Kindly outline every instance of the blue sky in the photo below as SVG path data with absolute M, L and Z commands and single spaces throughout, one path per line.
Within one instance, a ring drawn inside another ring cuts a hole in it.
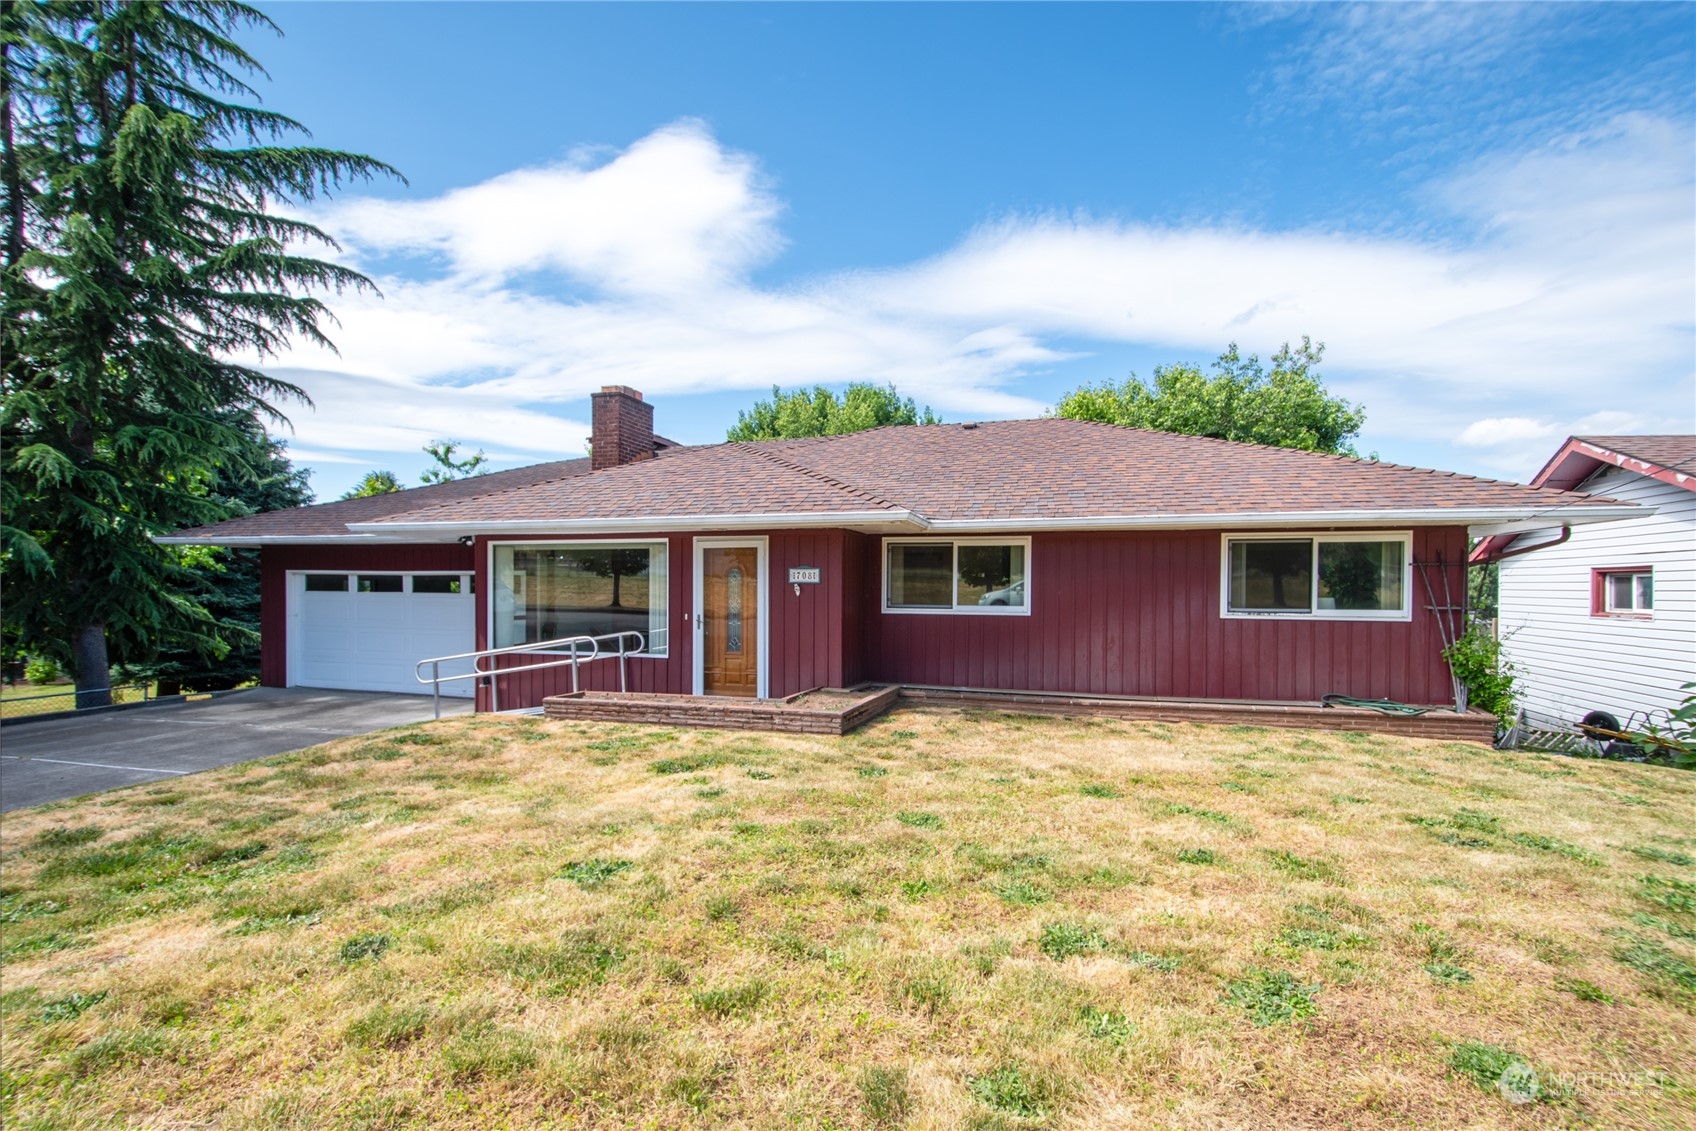
M 1567 432 L 1690 430 L 1696 423 L 1696 8 L 1689 5 L 692 5 L 416 4 L 272 4 L 283 38 L 250 37 L 270 73 L 265 104 L 305 121 L 320 143 L 371 153 L 401 168 L 410 182 L 362 186 L 310 209 L 384 294 L 337 299 L 339 357 L 302 349 L 265 363 L 308 389 L 317 408 L 294 408 L 293 449 L 327 499 L 376 465 L 416 479 L 426 439 L 458 437 L 507 466 L 581 451 L 590 390 L 608 382 L 638 386 L 656 403 L 658 429 L 684 442 L 711 442 L 770 384 L 887 380 L 953 419 L 1033 415 L 1073 386 L 1214 356 L 1232 339 L 1263 355 L 1304 332 L 1328 343 L 1327 379 L 1369 412 L 1360 448 L 1399 461 L 1507 477 L 1528 476 Z

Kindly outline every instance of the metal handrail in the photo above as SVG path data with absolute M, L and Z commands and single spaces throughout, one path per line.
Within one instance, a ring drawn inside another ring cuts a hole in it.
M 641 655 L 647 649 L 643 634 L 634 630 L 597 635 L 582 635 L 526 644 L 481 650 L 425 659 L 415 664 L 415 679 L 422 684 L 431 684 L 433 691 L 435 718 L 440 719 L 440 688 L 442 683 L 468 679 L 475 681 L 487 678 L 489 682 L 491 711 L 498 712 L 498 677 L 505 675 L 570 665 L 572 669 L 572 693 L 580 691 L 579 670 L 581 665 L 605 658 L 619 660 L 620 690 L 627 691 L 627 655 Z M 484 659 L 519 653 L 531 654 L 563 651 L 568 646 L 571 652 L 567 658 L 506 668 L 481 666 Z M 472 671 L 444 676 L 440 674 L 440 664 L 457 660 L 471 660 Z M 601 644 L 604 640 L 617 642 L 617 652 L 603 655 Z M 625 649 L 625 640 L 634 637 L 638 646 L 630 650 Z M 432 673 L 426 678 L 422 669 L 428 664 Z M 584 643 L 590 647 L 586 654 L 579 649 Z

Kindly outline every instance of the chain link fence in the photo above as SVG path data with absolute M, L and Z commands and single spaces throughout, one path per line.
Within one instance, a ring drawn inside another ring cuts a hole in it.
M 78 692 L 71 684 L 61 686 L 7 686 L 0 690 L 0 719 L 9 719 L 76 709 Z M 115 686 L 110 689 L 113 705 L 143 702 L 155 697 L 148 683 L 135 683 Z

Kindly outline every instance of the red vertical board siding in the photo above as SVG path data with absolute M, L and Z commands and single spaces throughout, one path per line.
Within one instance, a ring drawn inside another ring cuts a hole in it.
M 1447 701 L 1452 694 L 1435 617 L 1418 570 L 1411 578 L 1412 623 L 1227 619 L 1219 616 L 1222 544 L 1219 531 L 1037 534 L 1031 541 L 1031 616 L 883 614 L 883 539 L 842 530 L 768 531 L 768 694 L 779 697 L 821 686 L 843 686 L 869 680 L 954 686 L 1192 698 L 1311 700 L 1331 691 L 1429 704 Z M 287 678 L 285 579 L 288 570 L 474 570 L 477 577 L 476 646 L 488 648 L 489 538 L 470 548 L 453 545 L 266 547 L 261 554 L 262 683 L 280 687 Z M 669 655 L 627 660 L 628 687 L 634 691 L 690 693 L 693 689 L 694 534 L 630 539 L 664 538 L 669 547 Z M 1415 559 L 1448 562 L 1448 598 L 1439 571 L 1430 573 L 1436 603 L 1459 602 L 1465 587 L 1466 533 L 1460 526 L 1416 530 Z M 509 675 L 500 680 L 499 707 L 526 707 L 572 687 L 569 667 Z M 584 689 L 618 688 L 617 662 L 601 662 L 579 671 Z M 822 581 L 793 589 L 789 568 L 818 566 Z M 479 692 L 479 708 L 489 708 L 487 690 Z M 526 536 L 521 542 L 573 540 Z
M 1222 532 L 1212 531 L 1036 534 L 1031 541 L 1031 616 L 882 613 L 882 539 L 865 537 L 860 554 L 862 611 L 860 674 L 866 679 L 932 685 L 1170 697 L 1310 701 L 1332 692 L 1420 703 L 1447 703 L 1452 694 L 1438 627 L 1418 570 L 1409 578 L 1414 613 L 1412 622 L 1234 619 L 1220 616 Z M 1465 529 L 1459 526 L 1415 530 L 1415 561 L 1448 563 L 1449 595 L 1458 604 L 1464 588 Z M 1437 604 L 1446 601 L 1439 572 L 1431 573 Z
M 768 695 L 782 697 L 821 686 L 839 686 L 843 678 L 844 606 L 850 594 L 843 558 L 847 535 L 837 530 L 629 535 L 629 541 L 667 540 L 670 640 L 667 657 L 630 658 L 626 661 L 627 687 L 632 691 L 677 694 L 691 694 L 694 686 L 693 635 L 695 537 L 753 538 L 763 535 L 768 539 L 768 569 L 762 583 L 767 600 Z M 563 666 L 501 677 L 497 702 L 501 710 L 538 706 L 544 697 L 572 690 L 571 668 Z M 478 594 L 478 648 L 488 647 L 489 543 L 500 539 L 479 539 L 477 544 Z M 618 690 L 619 676 L 617 661 L 603 661 L 579 668 L 579 687 L 586 690 Z M 791 566 L 816 566 L 822 571 L 820 584 L 801 584 L 799 596 L 786 579 Z M 529 535 L 511 540 L 530 542 L 569 542 L 573 538 Z M 490 709 L 487 691 L 479 692 L 478 709 Z M 504 662 L 512 667 L 535 661 L 521 656 Z M 623 541 L 602 537 L 587 541 Z
M 865 564 L 868 544 L 873 540 L 858 532 L 842 531 L 840 582 L 834 601 L 840 635 L 840 686 L 854 686 L 864 680 L 864 660 L 868 643 L 868 628 L 876 623 L 875 605 L 870 610 L 862 605 L 865 588 Z M 876 596 L 875 582 L 872 594 Z
M 265 686 L 287 686 L 287 572 L 300 570 L 331 572 L 394 571 L 440 572 L 473 570 L 473 550 L 457 544 L 395 544 L 372 546 L 266 546 L 260 550 L 261 590 L 261 683 Z M 478 594 L 485 592 L 482 578 L 478 579 Z

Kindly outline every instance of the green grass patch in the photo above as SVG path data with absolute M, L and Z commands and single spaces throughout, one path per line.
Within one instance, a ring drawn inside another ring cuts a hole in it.
M 1528 833 L 1516 833 L 1507 838 L 1513 843 L 1541 851 L 1553 853 L 1590 867 L 1605 867 L 1607 862 L 1601 856 L 1586 848 L 1552 837 Z
M 1061 921 L 1044 925 L 1038 940 L 1038 948 L 1046 956 L 1055 961 L 1062 961 L 1068 957 L 1104 950 L 1107 944 L 1103 935 L 1081 924 Z
M 921 811 L 901 811 L 895 815 L 898 822 L 906 826 L 933 830 L 939 829 L 944 825 L 941 817 L 933 813 Z
M 653 773 L 661 775 L 673 775 L 691 773 L 724 765 L 728 762 L 728 758 L 718 752 L 703 752 L 661 759 L 651 762 L 648 767 Z
M 373 932 L 356 935 L 344 941 L 339 948 L 339 959 L 345 963 L 354 963 L 366 960 L 380 959 L 392 945 L 392 938 L 386 933 Z
M 1246 1011 L 1255 1025 L 1262 1026 L 1293 1022 L 1317 1014 L 1318 1008 L 1313 998 L 1322 990 L 1319 984 L 1303 985 L 1288 971 L 1251 968 L 1242 976 L 1227 983 L 1223 1000 Z
M 1341 879 L 1341 875 L 1335 867 L 1323 861 L 1303 857 L 1283 849 L 1264 850 L 1268 861 L 1276 871 L 1295 878 L 1334 883 Z
M 1211 865 L 1217 862 L 1216 854 L 1210 849 L 1204 848 L 1180 849 L 1176 855 L 1180 862 L 1196 865 Z
M 1581 1001 L 1612 1005 L 1615 1001 L 1614 997 L 1600 987 L 1588 981 L 1563 976 L 1555 979 L 1556 988 L 1571 994 Z
M 1079 1010 L 1079 1019 L 1085 1034 L 1093 1039 L 1102 1041 L 1115 1046 L 1123 1045 L 1136 1033 L 1137 1027 L 1123 1011 L 1105 1010 L 1086 1004 Z
M 1655 846 L 1640 845 L 1631 847 L 1627 850 L 1640 858 L 1685 867 L 1696 865 L 1696 858 L 1680 851 L 1666 849 Z
M 859 1071 L 857 1082 L 861 1106 L 867 1118 L 873 1125 L 887 1127 L 897 1126 L 904 1122 L 914 1105 L 906 1069 L 868 1066 Z
M 73 993 L 47 1001 L 36 1012 L 37 1018 L 44 1023 L 51 1023 L 75 1020 L 92 1007 L 106 1000 L 110 994 L 107 990 L 91 993 Z
M 720 1019 L 753 1010 L 769 995 L 769 987 L 764 981 L 752 980 L 736 985 L 696 991 L 692 996 L 692 1000 L 697 1009 L 712 1017 Z
M 575 883 L 582 888 L 590 889 L 600 887 L 616 876 L 634 867 L 630 861 L 619 859 L 594 858 L 588 860 L 568 863 L 560 869 L 558 875 Z
M 1045 1075 L 1018 1064 L 1007 1064 L 981 1075 L 967 1076 L 968 1091 L 975 1099 L 989 1107 L 1022 1119 L 1036 1120 L 1046 1118 L 1058 1098 L 1056 1085 Z
M 1052 900 L 1052 894 L 1044 888 L 1023 877 L 1014 877 L 998 882 L 991 887 L 996 895 L 1005 902 L 1017 905 L 1036 905 L 1046 903 Z

